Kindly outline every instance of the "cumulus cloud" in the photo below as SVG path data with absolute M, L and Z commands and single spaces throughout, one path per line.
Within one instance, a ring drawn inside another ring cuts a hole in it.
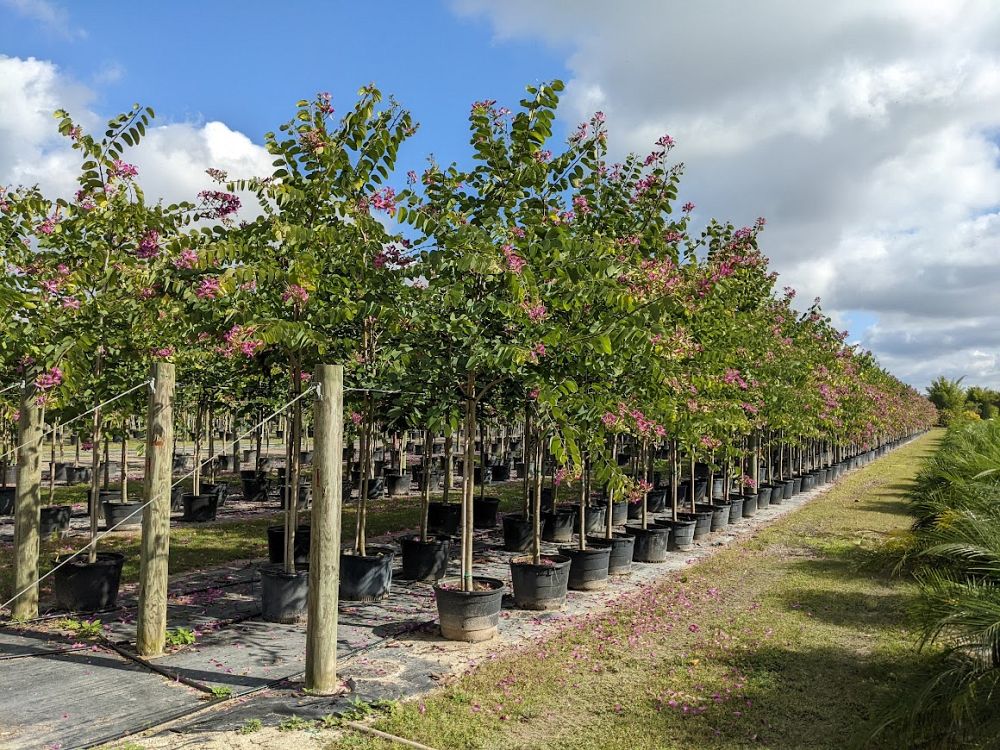
M 69 15 L 63 7 L 47 0 L 0 0 L 3 5 L 13 10 L 22 16 L 38 23 L 48 31 L 60 37 L 72 40 L 86 37 L 86 31 L 71 24 Z
M 67 197 L 73 195 L 80 157 L 57 131 L 53 110 L 65 108 L 87 131 L 99 131 L 110 113 L 96 113 L 93 109 L 94 92 L 65 75 L 50 61 L 0 56 L 0 100 L 5 104 L 0 110 L 0 185 L 37 184 L 48 194 Z M 125 156 L 139 168 L 139 182 L 149 200 L 195 201 L 198 191 L 215 186 L 203 171 L 209 167 L 225 170 L 234 178 L 271 174 L 271 160 L 263 147 L 219 121 L 201 123 L 168 123 L 150 127 L 139 146 Z
M 666 131 L 680 143 L 674 154 L 687 165 L 683 197 L 698 204 L 696 218 L 721 217 L 745 224 L 762 214 L 770 221 L 763 240 L 777 270 L 808 299 L 819 295 L 838 320 L 873 314 L 877 322 L 854 335 L 900 376 L 922 387 L 937 374 L 968 375 L 967 382 L 1000 386 L 1000 229 L 1000 6 L 989 0 L 851 0 L 823 4 L 768 0 L 748 4 L 722 0 L 682 3 L 641 0 L 610 6 L 597 0 L 454 1 L 459 14 L 488 17 L 499 38 L 536 38 L 565 53 L 570 76 L 562 116 L 574 122 L 599 108 L 606 112 L 617 149 L 645 152 Z

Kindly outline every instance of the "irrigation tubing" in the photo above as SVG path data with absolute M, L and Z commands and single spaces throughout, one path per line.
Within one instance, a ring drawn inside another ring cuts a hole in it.
M 153 500 L 149 499 L 122 519 L 116 524 L 94 538 L 86 545 L 73 553 L 8 600 L 0 605 L 0 610 L 5 609 L 21 596 L 31 590 L 43 580 L 90 548 L 95 547 L 98 542 L 137 514 L 142 512 Z M 253 433 L 259 427 L 307 395 L 316 390 L 316 386 L 312 386 L 276 410 L 241 435 L 238 439 L 242 439 Z M 171 490 L 194 474 L 196 470 L 212 461 L 215 457 L 210 457 L 176 481 L 171 486 Z M 136 390 L 153 382 L 151 379 L 105 403 L 91 410 L 93 411 Z

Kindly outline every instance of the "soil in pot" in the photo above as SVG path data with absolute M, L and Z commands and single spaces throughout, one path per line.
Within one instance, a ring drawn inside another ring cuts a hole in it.
M 265 621 L 289 624 L 306 621 L 308 607 L 308 564 L 296 564 L 294 574 L 287 573 L 282 565 L 269 565 L 260 567 L 261 583 L 262 616 Z
M 267 526 L 267 541 L 269 562 L 273 564 L 279 564 L 284 562 L 285 545 L 284 532 L 285 528 L 283 524 Z M 311 526 L 302 524 L 297 526 L 294 541 L 294 555 L 296 564 L 307 564 L 309 560 L 311 536 Z
M 587 537 L 588 544 L 594 546 L 609 546 L 611 551 L 609 556 L 608 573 L 612 576 L 628 575 L 631 571 L 635 541 L 635 537 L 624 533 L 615 532 L 610 540 L 602 536 Z
M 183 506 L 183 515 L 182 520 L 189 522 L 206 522 L 215 520 L 217 511 L 218 498 L 215 494 L 207 495 L 204 494 L 196 495 L 189 493 L 185 493 L 182 500 Z
M 88 562 L 86 555 L 80 555 L 53 572 L 55 598 L 60 609 L 77 612 L 85 612 L 109 609 L 116 607 L 122 569 L 124 562 L 124 555 L 119 553 L 106 552 L 97 554 L 97 561 L 92 564 Z M 64 557 L 56 561 L 61 564 Z
M 540 564 L 534 564 L 532 556 L 526 555 L 513 558 L 510 563 L 514 600 L 517 608 L 532 610 L 557 610 L 562 608 L 565 602 L 570 573 L 570 558 L 560 555 L 542 555 Z
M 625 525 L 625 532 L 635 539 L 633 557 L 634 562 L 653 563 L 665 562 L 668 556 L 671 529 L 652 526 L 644 530 L 639 526 Z
M 436 600 L 442 636 L 450 640 L 469 642 L 482 642 L 496 636 L 504 589 L 503 581 L 494 578 L 482 577 L 473 577 L 473 591 L 468 592 L 462 591 L 461 581 L 457 579 L 444 580 L 434 586 Z
M 438 535 L 453 536 L 458 533 L 461 520 L 461 503 L 430 502 L 428 508 L 428 527 L 430 531 Z
M 568 586 L 571 590 L 589 591 L 598 591 L 606 588 L 609 571 L 609 562 L 611 546 L 593 546 L 584 550 L 573 547 L 559 547 L 559 554 L 571 559 Z
M 119 528 L 117 529 L 133 528 L 141 526 L 142 520 L 142 512 L 137 512 L 142 506 L 143 502 L 122 502 L 104 501 L 102 506 L 106 529 Z
M 445 536 L 435 537 L 430 537 L 425 541 L 420 541 L 419 535 L 401 537 L 399 541 L 402 552 L 402 566 L 400 577 L 407 580 L 435 581 L 445 576 L 449 560 L 450 538 Z
M 392 547 L 367 546 L 365 556 L 341 552 L 340 590 L 340 600 L 374 602 L 383 600 L 390 592 L 394 554 Z
M 577 515 L 574 510 L 560 510 L 542 514 L 543 527 L 542 536 L 543 540 L 550 542 L 563 543 L 572 541 Z
M 473 523 L 475 528 L 482 529 L 491 529 L 496 527 L 500 502 L 500 498 L 487 496 L 482 498 L 476 497 L 473 502 Z
M 504 538 L 504 550 L 511 552 L 523 552 L 530 549 L 533 541 L 533 522 L 522 514 L 505 514 L 502 519 Z
M 66 505 L 62 506 L 48 506 L 40 509 L 40 520 L 39 531 L 40 535 L 44 537 L 55 533 L 60 534 L 64 534 L 69 531 L 72 506 Z

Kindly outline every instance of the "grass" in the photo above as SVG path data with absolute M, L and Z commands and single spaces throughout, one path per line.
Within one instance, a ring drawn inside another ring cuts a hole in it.
M 266 527 L 283 521 L 283 513 L 278 509 L 255 518 L 209 523 L 202 525 L 171 528 L 169 569 L 171 574 L 208 568 L 233 562 L 267 557 Z M 419 526 L 420 497 L 414 495 L 409 497 L 385 499 L 369 503 L 367 519 L 368 536 L 372 537 Z M 99 550 L 125 553 L 126 560 L 122 575 L 123 583 L 136 582 L 139 574 L 139 538 L 137 532 L 115 532 L 99 542 Z M 87 541 L 86 535 L 76 535 L 65 539 L 51 538 L 41 540 L 40 575 L 51 569 L 56 555 L 71 552 L 84 546 Z M 11 544 L 0 544 L 0 603 L 13 595 L 13 549 Z M 521 482 L 515 481 L 487 488 L 487 494 L 501 497 L 501 510 L 508 511 L 520 508 Z M 56 487 L 57 504 L 86 503 L 87 486 Z M 356 514 L 354 500 L 343 508 L 343 542 L 352 541 Z M 51 590 L 51 578 L 42 582 L 43 595 Z M 449 501 L 456 502 L 459 496 L 457 490 L 452 490 Z M 132 487 L 139 490 L 142 484 L 132 483 Z M 441 492 L 431 498 L 441 500 Z M 112 483 L 109 488 L 116 489 L 118 484 Z
M 916 654 L 907 612 L 916 590 L 910 583 L 891 577 L 887 547 L 912 524 L 904 494 L 922 458 L 929 455 L 941 436 L 936 431 L 845 479 L 824 496 L 742 542 L 620 602 L 618 606 L 572 622 L 557 636 L 493 660 L 426 698 L 401 704 L 374 727 L 437 748 L 626 748 L 630 750 L 678 748 L 845 748 L 866 739 L 869 725 L 897 700 L 900 690 L 915 690 L 927 657 Z M 389 750 L 390 744 L 358 734 L 347 734 L 330 747 L 360 750 Z

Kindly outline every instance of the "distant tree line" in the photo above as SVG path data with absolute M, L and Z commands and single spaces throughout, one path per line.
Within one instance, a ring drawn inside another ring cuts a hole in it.
M 976 420 L 981 419 L 992 419 L 1000 413 L 1000 391 L 978 386 L 962 387 L 963 377 L 952 380 L 940 375 L 927 389 L 928 398 L 937 407 L 939 414 L 939 423 L 943 426 L 948 426 L 957 420 L 966 419 Z

